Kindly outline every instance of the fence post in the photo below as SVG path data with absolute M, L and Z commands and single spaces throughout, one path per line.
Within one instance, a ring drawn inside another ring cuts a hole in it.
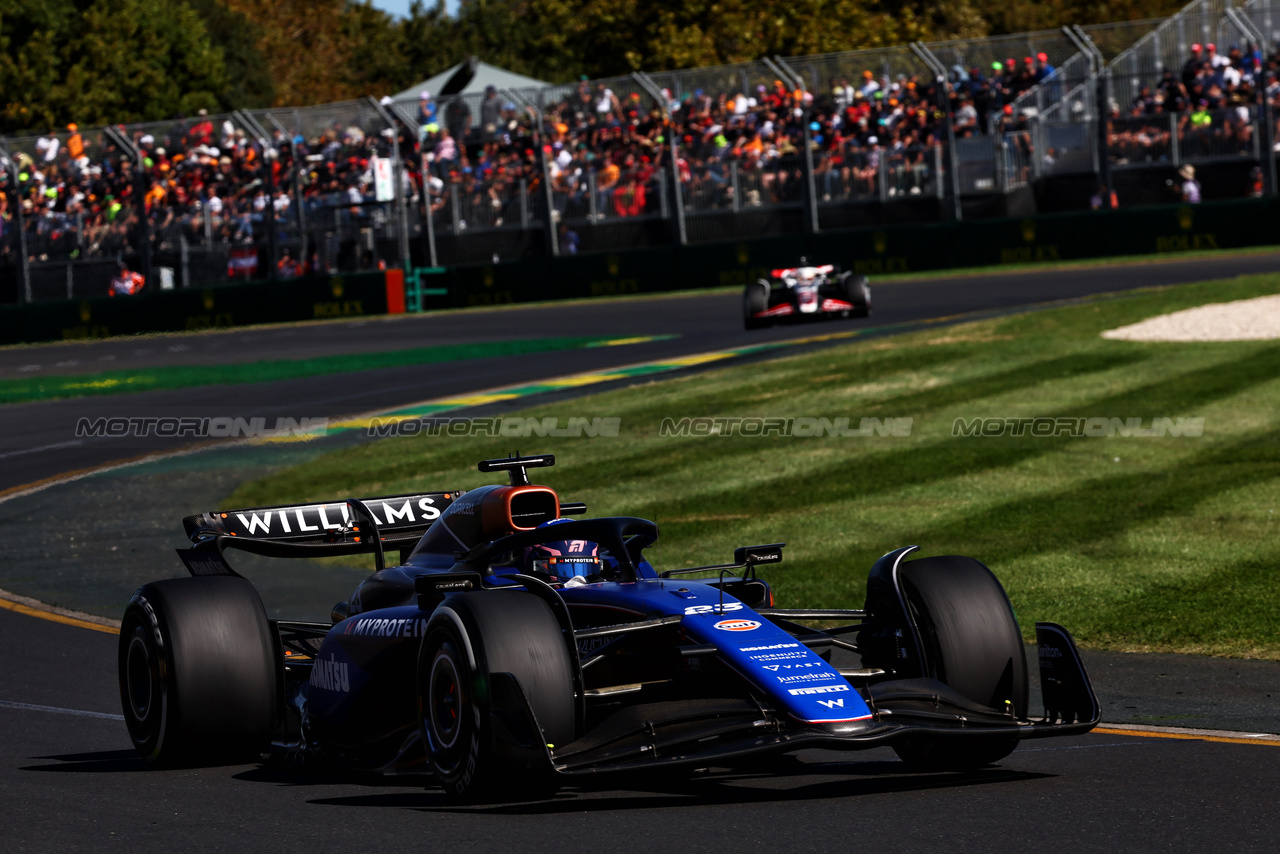
M 180 261 L 180 287 L 185 288 L 190 287 L 189 268 L 189 245 L 185 233 L 179 233 L 179 239 Z
M 588 220 L 594 224 L 597 220 L 596 174 L 594 170 L 587 171 L 588 195 Z
M 735 213 L 740 212 L 741 208 L 739 172 L 739 164 L 735 159 L 730 162 L 730 173 L 732 197 L 732 209 Z
M 232 114 L 257 137 L 262 153 L 259 167 L 267 172 L 268 202 L 264 211 L 263 220 L 267 228 L 268 260 L 268 279 L 273 282 L 277 279 L 277 264 L 278 258 L 276 226 L 275 201 L 277 186 L 273 164 L 277 154 L 270 154 L 274 149 L 270 144 L 270 140 L 265 130 L 249 115 L 240 111 L 236 111 Z
M 400 266 L 402 270 L 409 270 L 412 266 L 410 253 L 408 231 L 407 199 L 404 187 L 405 179 L 404 168 L 400 151 L 400 135 L 394 118 L 375 97 L 368 96 L 368 101 L 378 113 L 392 133 L 390 141 L 393 169 L 393 179 L 395 183 L 394 196 L 397 224 L 397 248 L 400 255 Z
M 680 180 L 679 155 L 675 124 L 672 118 L 669 101 L 662 91 L 648 75 L 643 72 L 634 72 L 631 77 L 645 92 L 659 104 L 664 118 L 664 132 L 669 154 L 671 170 L 670 177 L 675 224 L 674 234 L 677 244 L 682 246 L 688 244 L 683 194 Z M 679 78 L 677 74 L 677 88 L 679 90 Z
M 882 203 L 887 202 L 889 195 L 889 190 L 888 148 L 880 150 L 877 166 L 878 194 L 879 198 Z
M 1096 77 L 1096 95 L 1097 111 L 1096 145 L 1099 182 L 1104 192 L 1104 202 L 1108 204 L 1113 190 L 1109 153 L 1109 143 L 1107 130 L 1109 122 L 1110 100 L 1110 86 L 1111 70 L 1104 68 Z
M 104 127 L 104 133 L 121 148 L 122 152 L 133 159 L 135 171 L 134 180 L 135 203 L 138 216 L 138 244 L 141 255 L 141 271 L 144 281 L 144 288 L 150 291 L 153 287 L 151 263 L 151 250 L 150 225 L 145 203 L 148 189 L 142 153 L 125 134 L 113 127 Z
M 1171 136 L 1170 141 L 1171 160 L 1174 167 L 1177 167 L 1181 165 L 1180 141 L 1178 137 L 1178 120 L 1179 114 L 1172 112 L 1169 116 L 1170 132 Z
M 449 186 L 450 194 L 450 204 L 452 216 L 452 224 L 455 241 L 459 238 L 462 227 L 462 221 L 460 212 L 459 201 L 458 184 L 451 181 Z
M 802 107 L 801 121 L 803 150 L 802 163 L 804 194 L 804 213 L 805 233 L 814 235 L 820 231 L 820 224 L 817 201 L 818 197 L 814 173 L 813 141 L 811 127 L 812 111 L 811 107 Z M 780 56 L 773 59 L 766 57 L 762 61 L 771 71 L 790 84 L 791 88 L 802 93 L 808 91 L 803 78 L 783 62 Z
M 959 158 L 957 153 L 948 92 L 946 69 L 921 42 L 913 42 L 909 46 L 912 51 L 933 74 L 935 81 L 935 94 L 939 110 L 942 114 L 944 126 L 943 131 L 947 152 L 946 156 L 948 176 L 944 191 L 951 199 L 951 203 L 947 208 L 948 218 L 958 221 L 963 219 L 959 172 Z
M 1271 113 L 1265 85 L 1256 85 L 1255 90 L 1255 108 L 1253 112 L 1255 125 L 1253 137 L 1254 152 L 1262 172 L 1264 195 L 1276 195 L 1276 173 L 1273 146 L 1273 134 L 1274 128 L 1271 122 Z M 1238 29 L 1260 47 L 1266 44 L 1267 40 L 1263 32 L 1251 18 L 1238 9 L 1228 7 L 1226 14 L 1236 25 Z M 1268 30 L 1270 32 L 1270 3 L 1262 7 L 1265 11 Z
M 425 154 L 422 157 L 422 188 L 424 207 L 424 229 L 427 242 L 428 257 L 430 266 L 435 267 L 439 266 L 437 254 L 437 249 L 434 230 L 434 212 L 432 208 L 431 194 Z
M 527 179 L 522 177 L 519 181 L 520 218 L 521 230 L 528 230 L 530 221 L 528 202 L 528 184 Z
M 21 283 L 21 290 L 19 296 L 19 302 L 31 303 L 33 299 L 31 284 L 25 225 L 25 219 L 19 198 L 18 203 L 14 207 L 15 224 L 18 232 L 17 247 L 19 252 L 19 264 Z M 6 148 L 0 146 L 0 155 L 4 160 L 4 166 L 9 175 L 9 180 L 14 190 L 15 199 L 18 194 L 19 174 L 17 166 Z

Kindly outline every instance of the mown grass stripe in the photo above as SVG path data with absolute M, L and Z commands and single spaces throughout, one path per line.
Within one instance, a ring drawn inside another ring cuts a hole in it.
M 415 365 L 439 363 L 500 356 L 512 356 L 605 346 L 622 346 L 676 338 L 674 333 L 636 337 L 600 336 L 559 337 L 437 346 L 371 353 L 346 354 L 294 360 L 270 360 L 247 363 L 215 365 L 183 365 L 110 371 L 94 374 L 34 377 L 0 380 L 0 403 L 15 403 L 46 399 L 133 393 L 144 391 L 185 388 L 216 384 L 250 384 Z
M 1101 331 L 1181 308 L 1280 292 L 1280 277 L 1272 274 L 1133 293 L 1026 314 L 1000 317 L 860 342 L 738 367 L 720 359 L 694 380 L 648 383 L 520 410 L 516 418 L 620 417 L 618 437 L 512 439 L 484 436 L 429 442 L 407 436 L 337 452 L 242 488 L 225 503 L 246 506 L 324 499 L 333 495 L 405 492 L 493 481 L 475 471 L 475 461 L 520 450 L 556 453 L 558 466 L 539 476 L 568 500 L 585 501 L 594 515 L 626 514 L 656 519 L 664 533 L 653 559 L 664 568 L 722 563 L 743 543 L 788 541 L 787 563 L 768 574 L 781 604 L 796 607 L 862 607 L 867 569 L 889 548 L 918 542 L 928 554 L 970 554 L 988 564 L 1005 585 L 1025 629 L 1044 619 L 1062 623 L 1086 646 L 1149 652 L 1180 652 L 1280 659 L 1280 625 L 1273 608 L 1280 595 L 1280 359 L 1280 342 L 1149 344 L 1101 339 Z M 952 433 L 957 419 L 1073 417 L 1205 418 L 1203 434 L 1195 437 L 962 436 Z M 861 435 L 663 435 L 662 423 L 695 418 L 849 419 L 856 434 L 862 419 L 913 419 L 909 437 L 863 430 Z M 607 372 L 636 377 L 674 372 L 683 360 L 666 360 Z M 798 346 L 797 342 L 767 342 L 731 351 L 740 356 Z

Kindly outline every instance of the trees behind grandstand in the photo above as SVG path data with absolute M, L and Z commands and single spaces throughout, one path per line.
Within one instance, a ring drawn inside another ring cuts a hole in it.
M 214 0 L 190 0 L 174 3 L 157 0 L 0 0 L 0 130 L 9 133 L 31 130 L 45 131 L 73 120 L 84 125 L 163 119 L 179 113 L 194 114 L 197 110 L 266 105 L 272 101 L 272 86 L 255 45 L 252 22 Z
M 981 35 L 1170 14 L 1183 0 L 1006 0 L 998 5 L 962 0 L 942 4 L 926 0 L 462 0 L 456 14 L 447 14 L 443 0 L 430 5 L 415 0 L 407 18 L 397 18 L 356 0 L 0 0 L 0 132 L 42 131 L 73 121 L 86 125 L 164 119 L 206 108 L 214 111 L 274 105 L 304 105 L 399 91 L 474 54 L 495 65 L 554 82 L 622 74 L 638 69 L 659 70 L 744 61 L 771 55 L 800 55 L 904 43 L 911 40 Z

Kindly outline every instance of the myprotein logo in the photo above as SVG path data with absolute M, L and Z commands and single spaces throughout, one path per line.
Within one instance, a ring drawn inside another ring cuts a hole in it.
M 428 621 L 424 618 L 407 618 L 401 619 L 379 618 L 353 619 L 344 630 L 344 634 L 354 636 L 389 638 L 420 638 L 425 634 Z
M 762 624 L 752 619 L 735 619 L 723 620 L 714 624 L 714 628 L 723 631 L 739 632 L 752 631 L 758 629 Z

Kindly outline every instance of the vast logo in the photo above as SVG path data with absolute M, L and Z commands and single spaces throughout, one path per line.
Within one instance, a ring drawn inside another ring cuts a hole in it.
M 703 604 L 705 605 L 693 605 L 686 607 L 685 614 L 690 615 L 712 613 L 720 613 L 741 610 L 744 606 L 740 603 L 731 603 L 724 603 L 723 606 Z
M 739 618 L 720 621 L 714 624 L 714 628 L 719 630 L 739 632 L 752 631 L 758 628 L 762 625 L 760 622 L 752 620 Z

